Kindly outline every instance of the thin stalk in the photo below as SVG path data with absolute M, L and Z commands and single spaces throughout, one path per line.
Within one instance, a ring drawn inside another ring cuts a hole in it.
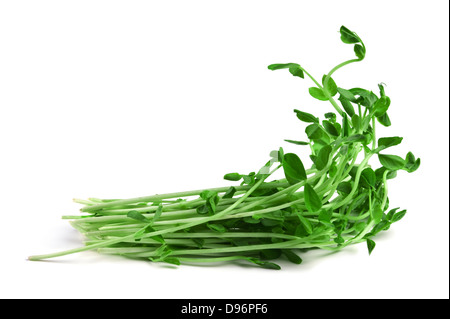
M 178 198 L 198 195 L 204 191 L 208 190 L 219 193 L 223 193 L 227 191 L 230 187 L 220 187 L 216 188 L 212 188 L 172 193 L 161 194 L 118 200 L 86 207 L 84 207 L 80 210 L 83 212 L 91 212 L 107 208 L 142 202 L 152 202 L 170 198 Z M 289 185 L 288 183 L 280 183 L 276 184 L 272 183 L 263 185 L 261 185 L 261 189 L 271 188 L 276 187 L 285 187 Z M 236 190 L 238 191 L 251 189 L 251 186 L 246 185 L 242 186 L 235 186 Z

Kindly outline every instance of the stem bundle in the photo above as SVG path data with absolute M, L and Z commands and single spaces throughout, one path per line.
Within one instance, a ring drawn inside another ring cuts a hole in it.
M 371 254 L 375 244 L 372 239 L 377 233 L 389 229 L 391 224 L 401 219 L 407 213 L 396 208 L 388 210 L 387 180 L 395 177 L 398 170 L 415 171 L 421 162 L 409 152 L 404 160 L 398 156 L 379 154 L 387 148 L 399 144 L 403 138 L 395 137 L 375 139 L 375 120 L 386 127 L 391 124 L 386 112 L 391 102 L 385 94 L 383 85 L 379 84 L 380 98 L 372 92 L 359 88 L 347 90 L 338 87 L 330 76 L 343 66 L 363 60 L 366 49 L 360 38 L 346 27 L 341 27 L 341 38 L 344 43 L 355 44 L 354 50 L 357 58 L 341 63 L 324 76 L 321 84 L 300 65 L 293 63 L 269 65 L 270 70 L 288 69 L 292 75 L 303 78 L 305 73 L 316 85 L 308 90 L 313 98 L 330 102 L 342 120 L 338 123 L 336 113 L 327 112 L 322 123 L 312 114 L 295 110 L 298 119 L 309 124 L 305 130 L 309 142 L 285 140 L 298 145 L 310 145 L 312 168 L 305 170 L 303 163 L 297 155 L 292 153 L 285 154 L 282 148 L 272 152 L 270 160 L 256 173 L 243 174 L 235 173 L 226 174 L 224 178 L 231 181 L 241 181 L 240 185 L 124 199 L 91 199 L 74 201 L 84 205 L 81 215 L 64 217 L 86 238 L 85 246 L 67 251 L 29 257 L 30 260 L 41 260 L 94 249 L 101 253 L 175 264 L 187 263 L 247 261 L 266 268 L 275 269 L 280 268 L 273 260 L 283 257 L 298 265 L 303 261 L 296 253 L 312 249 L 340 250 L 349 245 L 366 241 Z M 376 153 L 382 166 L 374 171 L 368 161 Z M 285 178 L 268 181 L 280 167 L 284 172 Z M 333 98 L 338 93 L 343 110 Z M 358 163 L 359 154 L 365 155 Z M 354 109 L 354 105 L 358 107 L 358 115 Z

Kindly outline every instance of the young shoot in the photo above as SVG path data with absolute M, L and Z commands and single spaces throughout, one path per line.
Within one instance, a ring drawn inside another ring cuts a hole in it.
M 304 129 L 304 136 L 283 140 L 297 146 L 302 153 L 310 151 L 311 167 L 306 167 L 298 154 L 284 152 L 283 148 L 272 151 L 259 170 L 248 173 L 229 172 L 223 176 L 231 186 L 123 199 L 76 199 L 82 206 L 80 215 L 63 217 L 71 220 L 71 225 L 85 236 L 85 245 L 75 249 L 42 255 L 30 256 L 29 260 L 41 260 L 91 250 L 154 262 L 163 262 L 176 265 L 207 263 L 248 263 L 268 269 L 281 269 L 276 260 L 284 259 L 298 265 L 303 262 L 299 254 L 312 249 L 340 250 L 351 244 L 366 243 L 370 255 L 376 246 L 374 239 L 378 233 L 385 231 L 405 216 L 407 211 L 389 207 L 387 180 L 395 178 L 398 171 L 415 172 L 421 161 L 410 152 L 403 157 L 389 154 L 390 148 L 402 143 L 403 137 L 376 137 L 376 125 L 388 127 L 392 124 L 388 114 L 391 102 L 383 84 L 378 84 L 378 92 L 358 87 L 341 88 L 332 76 L 344 66 L 365 60 L 366 48 L 360 36 L 342 25 L 339 34 L 343 43 L 353 45 L 354 56 L 336 66 L 320 78 L 316 78 L 298 63 L 281 63 L 268 65 L 269 70 L 287 69 L 293 77 L 312 80 L 312 86 L 307 90 L 312 98 L 331 104 L 331 108 L 311 114 L 295 108 L 294 112 Z M 270 178 L 277 169 L 284 173 L 281 179 Z M 370 161 L 377 163 L 372 167 Z

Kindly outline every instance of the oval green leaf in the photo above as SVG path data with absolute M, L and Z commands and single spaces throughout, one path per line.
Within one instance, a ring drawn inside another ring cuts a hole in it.
M 239 181 L 242 177 L 242 175 L 238 173 L 229 173 L 227 174 L 223 176 L 225 177 L 222 177 L 226 180 L 233 181 Z
M 312 186 L 307 183 L 304 187 L 304 198 L 306 207 L 311 214 L 320 210 L 322 206 L 322 202 L 321 200 L 315 191 Z
M 357 35 L 346 27 L 345 26 L 341 26 L 340 31 L 341 39 L 343 43 L 350 44 L 358 43 L 361 41 Z
M 303 163 L 297 155 L 293 153 L 288 153 L 284 155 L 284 159 L 282 164 L 285 175 L 287 180 L 291 185 L 306 180 L 307 176 L 304 167 Z
M 315 87 L 310 87 L 309 90 L 310 95 L 315 98 L 322 101 L 327 101 L 328 99 L 325 95 L 322 89 Z
M 322 129 L 318 124 L 314 123 L 306 127 L 305 132 L 310 140 L 315 140 L 320 139 L 323 135 L 324 134 Z
M 330 154 L 332 150 L 332 147 L 329 145 L 325 145 L 327 146 L 322 147 L 317 155 L 317 156 L 315 159 L 315 164 L 317 169 L 320 170 L 324 169 L 327 166 L 329 159 Z
M 340 133 L 336 127 L 329 121 L 325 120 L 322 122 L 324 129 L 325 127 L 326 132 L 330 134 L 331 135 L 336 137 L 340 135 Z
M 313 115 L 309 113 L 300 111 L 296 109 L 294 111 L 296 114 L 299 120 L 304 121 L 302 122 L 313 123 L 318 123 L 319 121 L 319 119 Z
M 396 136 L 394 137 L 389 137 L 379 138 L 378 141 L 378 145 L 379 147 L 383 147 L 384 149 L 390 147 L 397 145 L 401 143 L 403 139 L 404 138 Z
M 334 80 L 330 77 L 328 79 L 325 84 L 326 75 L 324 75 L 322 79 L 322 83 L 323 85 L 325 90 L 332 96 L 336 95 L 338 92 L 338 88 Z
M 404 168 L 404 167 L 406 163 L 404 159 L 398 156 L 394 155 L 390 155 L 378 154 L 379 162 L 380 160 L 381 165 L 389 170 L 394 171 Z

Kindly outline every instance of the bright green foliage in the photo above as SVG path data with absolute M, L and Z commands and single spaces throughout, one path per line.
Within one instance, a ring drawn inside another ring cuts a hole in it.
M 297 155 L 293 153 L 289 153 L 284 155 L 283 159 L 283 163 L 282 163 L 285 174 L 287 181 L 291 184 L 295 184 L 303 180 L 306 180 L 307 176 L 304 167 L 303 163 Z
M 376 92 L 358 87 L 342 88 L 335 81 L 334 73 L 346 65 L 364 60 L 366 53 L 365 45 L 356 33 L 343 26 L 339 29 L 342 42 L 353 45 L 354 57 L 337 65 L 318 81 L 298 63 L 270 64 L 267 69 L 275 70 L 287 69 L 293 76 L 303 79 L 307 76 L 316 85 L 309 88 L 305 100 L 313 98 L 330 103 L 333 109 L 312 114 L 297 109 L 293 110 L 305 135 L 298 139 L 285 139 L 288 143 L 306 146 L 298 148 L 300 153 L 310 150 L 311 154 L 284 153 L 282 146 L 272 152 L 259 170 L 248 173 L 227 173 L 223 178 L 238 185 L 125 199 L 100 199 L 78 200 L 85 205 L 81 210 L 82 215 L 64 217 L 72 220 L 71 224 L 86 237 L 86 246 L 76 249 L 45 255 L 31 256 L 31 260 L 45 259 L 93 249 L 103 253 L 177 265 L 191 263 L 244 262 L 269 269 L 281 269 L 274 261 L 280 259 L 301 265 L 302 260 L 297 254 L 313 249 L 340 250 L 351 244 L 366 243 L 370 255 L 375 247 L 374 237 L 405 217 L 406 211 L 399 208 L 390 209 L 386 183 L 404 171 L 411 173 L 420 167 L 420 159 L 410 152 L 404 157 L 384 153 L 403 141 L 399 136 L 376 138 L 376 123 L 387 127 L 392 124 L 388 114 L 392 102 L 386 94 L 384 84 L 379 84 Z M 277 170 L 283 171 L 279 179 L 269 180 Z M 305 170 L 304 160 L 312 160 L 312 165 Z M 322 119 L 316 114 L 325 114 Z
M 369 255 L 371 254 L 374 249 L 376 245 L 376 244 L 373 240 L 369 239 L 366 239 L 368 249 L 369 253 Z
M 318 212 L 322 206 L 322 201 L 319 196 L 311 185 L 307 183 L 304 187 L 304 199 L 305 205 L 308 211 L 312 213 Z

